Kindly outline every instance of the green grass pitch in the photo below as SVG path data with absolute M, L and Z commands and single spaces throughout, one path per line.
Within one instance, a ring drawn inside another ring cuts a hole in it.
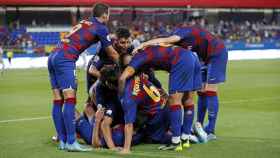
M 157 150 L 158 145 L 149 145 L 145 144 L 134 147 L 132 154 L 125 156 L 103 149 L 87 153 L 70 153 L 63 151 L 58 151 L 55 144 L 50 140 L 51 136 L 55 134 L 53 124 L 50 118 L 51 106 L 51 92 L 48 79 L 47 69 L 10 70 L 0 77 L 0 158 L 60 158 L 64 157 L 71 158 L 115 158 L 119 157 L 148 158 L 223 158 L 280 158 L 280 152 L 280 60 L 257 60 L 255 61 L 230 61 L 228 67 L 228 79 L 226 83 L 220 86 L 220 108 L 217 129 L 218 140 L 204 144 L 191 145 L 191 148 L 182 152 L 162 151 Z M 78 108 L 82 109 L 86 97 L 85 86 L 85 74 L 83 70 L 78 70 L 79 83 L 78 98 Z M 158 75 L 165 87 L 167 86 L 167 77 L 166 73 L 159 72 Z M 26 118 L 37 118 L 44 117 L 36 120 L 16 120 Z M 15 120 L 10 122 L 6 120 Z

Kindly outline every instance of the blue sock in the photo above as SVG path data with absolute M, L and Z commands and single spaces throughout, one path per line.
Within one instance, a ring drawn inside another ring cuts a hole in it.
M 201 123 L 203 125 L 204 120 L 206 111 L 207 110 L 206 101 L 206 97 L 204 93 L 202 92 L 198 92 L 198 97 L 197 112 L 197 122 Z
M 184 117 L 183 124 L 182 133 L 187 134 L 191 134 L 191 130 L 194 116 L 194 105 L 187 105 L 189 106 L 185 106 L 184 109 Z
M 218 97 L 216 92 L 208 91 L 207 92 L 206 101 L 207 105 L 208 115 L 208 124 L 205 129 L 205 130 L 208 134 L 211 133 L 215 133 L 215 128 L 217 116 L 218 115 L 219 105 Z
M 182 116 L 182 112 L 181 105 L 171 105 L 169 106 L 169 110 L 170 126 L 173 138 L 174 137 L 180 137 L 181 135 L 181 130 Z
M 75 135 L 75 110 L 76 98 L 68 98 L 67 100 L 66 98 L 64 109 L 63 115 L 64 117 L 64 121 L 66 129 L 67 137 L 67 143 L 69 144 L 73 144 L 75 141 L 76 140 Z
M 52 116 L 54 123 L 56 131 L 58 135 L 59 140 L 63 140 L 61 141 L 66 142 L 66 133 L 63 117 L 62 108 L 63 104 L 63 100 L 54 100 L 53 103 Z

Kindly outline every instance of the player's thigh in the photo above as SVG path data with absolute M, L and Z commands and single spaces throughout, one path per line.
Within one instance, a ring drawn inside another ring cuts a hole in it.
M 211 57 L 210 58 L 209 64 L 207 66 L 207 83 L 210 84 L 216 84 L 220 83 L 225 82 L 226 78 L 226 70 L 228 58 L 228 54 L 226 49 L 223 49 L 220 53 Z
M 60 88 L 63 92 L 65 98 L 71 98 L 76 97 L 77 84 L 75 71 L 75 67 L 70 65 L 71 66 L 66 66 L 59 69 L 60 70 L 56 72 L 57 76 L 58 83 Z
M 58 84 L 56 72 L 56 69 L 52 61 L 51 62 L 51 57 L 49 57 L 48 60 L 48 66 L 49 78 L 52 89 L 60 89 L 59 85 Z

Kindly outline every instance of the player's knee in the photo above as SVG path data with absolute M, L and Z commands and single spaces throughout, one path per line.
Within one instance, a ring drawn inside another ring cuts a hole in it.
M 212 91 L 217 92 L 218 90 L 218 85 L 216 84 L 207 84 L 204 88 L 203 92 L 204 91 Z
M 54 100 L 62 100 L 63 99 L 63 95 L 62 97 L 61 93 L 59 89 L 53 89 L 53 96 Z
M 74 89 L 66 89 L 68 90 L 63 90 L 64 99 L 65 98 L 75 98 L 76 97 L 76 93 Z
M 101 125 L 103 128 L 106 127 L 110 127 L 112 123 L 112 118 L 111 118 L 107 116 L 105 116 L 101 124 Z

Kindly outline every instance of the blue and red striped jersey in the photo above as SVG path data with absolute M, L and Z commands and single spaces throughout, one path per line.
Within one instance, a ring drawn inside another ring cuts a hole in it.
M 92 18 L 92 19 L 88 21 L 83 19 L 80 23 L 73 27 L 72 31 L 63 39 L 59 43 L 57 47 L 57 49 L 61 49 L 64 51 L 66 59 L 67 58 L 77 60 L 79 55 L 86 49 L 93 44 L 99 42 L 97 41 L 101 41 L 103 47 L 107 48 L 110 44 L 111 46 L 111 41 L 109 37 L 109 33 L 108 29 L 104 24 L 99 22 L 96 18 Z
M 182 48 L 174 46 L 167 47 L 161 46 L 151 46 L 146 48 L 142 51 L 138 53 L 134 56 L 129 64 L 129 66 L 133 67 L 136 71 L 152 68 L 155 70 L 165 70 L 169 72 L 172 66 L 178 62 L 182 53 L 191 53 L 189 50 Z
M 127 81 L 125 86 L 125 90 L 122 97 L 121 98 L 122 105 L 124 113 L 125 123 L 133 123 L 135 122 L 137 110 L 138 110 L 142 113 L 148 117 L 151 117 L 158 113 L 161 110 L 163 101 L 157 88 L 149 81 L 142 75 L 138 75 L 131 78 Z
M 188 49 L 191 45 L 191 49 L 194 53 L 195 51 L 201 59 L 206 62 L 209 58 L 210 56 L 220 52 L 219 50 L 224 48 L 225 47 L 223 41 L 217 37 L 216 37 L 206 30 L 198 27 L 189 26 L 183 27 L 176 29 L 173 33 L 173 35 L 178 35 L 181 39 L 180 41 L 175 44 L 178 45 L 182 47 Z

